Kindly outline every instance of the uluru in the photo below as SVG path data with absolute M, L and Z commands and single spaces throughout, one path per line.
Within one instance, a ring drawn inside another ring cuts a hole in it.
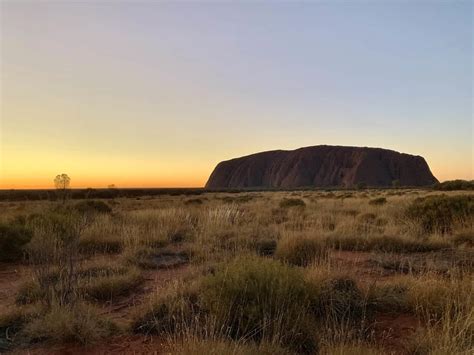
M 215 167 L 206 184 L 206 189 L 230 189 L 263 188 L 289 189 L 307 187 L 352 187 L 362 184 L 372 187 L 386 187 L 395 184 L 402 186 L 427 186 L 439 182 L 432 173 L 425 159 L 420 156 L 401 153 L 391 150 L 378 148 L 340 146 L 319 145 L 290 150 L 277 150 L 262 152 L 221 162 Z

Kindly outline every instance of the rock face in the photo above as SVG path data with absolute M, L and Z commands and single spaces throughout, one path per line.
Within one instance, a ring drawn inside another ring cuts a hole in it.
M 279 150 L 263 152 L 226 161 L 220 162 L 213 171 L 205 187 L 209 189 L 274 188 L 288 189 L 302 187 L 351 187 L 363 182 L 366 186 L 382 187 L 391 186 L 395 180 L 402 186 L 425 186 L 438 182 L 431 172 L 428 165 L 423 157 L 405 154 L 390 150 L 377 148 L 335 146 L 321 145 L 302 148 L 290 151 Z

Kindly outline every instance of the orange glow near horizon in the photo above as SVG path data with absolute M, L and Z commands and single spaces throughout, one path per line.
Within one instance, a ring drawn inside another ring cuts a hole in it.
M 307 2 L 231 2 L 224 4 L 217 2 L 110 2 L 1 1 L 0 6 L 1 77 L 0 104 L 0 189 L 52 188 L 56 174 L 68 173 L 72 188 L 127 187 L 203 187 L 217 162 L 268 150 L 293 149 L 320 144 L 377 147 L 423 156 L 438 180 L 474 179 L 472 101 L 472 4 L 458 3 L 447 11 L 446 4 L 428 4 L 360 2 L 356 4 Z
M 118 188 L 199 188 L 204 186 L 214 166 L 209 165 L 208 169 L 202 168 L 192 174 L 187 171 L 183 170 L 179 173 L 171 171 L 166 173 L 154 170 L 153 173 L 142 171 L 134 171 L 130 169 L 128 175 L 125 168 L 118 174 L 116 167 L 112 169 L 112 173 L 98 176 L 73 170 L 67 174 L 71 177 L 71 188 L 106 188 L 110 185 L 114 185 Z M 52 169 L 48 174 L 43 173 L 39 173 L 35 176 L 31 176 L 25 171 L 23 176 L 12 174 L 9 176 L 0 174 L 0 189 L 50 189 L 54 188 L 53 180 L 55 175 L 62 172 L 53 173 Z M 444 171 L 437 169 L 442 166 L 442 161 L 441 164 L 431 164 L 430 166 L 433 173 L 441 182 L 446 180 L 463 179 L 469 180 L 473 179 L 472 171 L 468 168 L 463 170 L 453 171 Z

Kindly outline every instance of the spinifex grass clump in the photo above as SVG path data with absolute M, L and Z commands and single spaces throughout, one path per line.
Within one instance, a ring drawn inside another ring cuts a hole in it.
M 290 236 L 284 238 L 279 241 L 276 249 L 275 256 L 281 260 L 290 264 L 298 266 L 306 266 L 317 261 L 326 259 L 328 255 L 328 250 L 323 239 L 311 238 L 307 236 Z
M 259 341 L 264 340 L 272 342 L 278 341 L 282 345 L 303 353 L 313 353 L 317 348 L 317 344 L 308 314 L 311 296 L 308 286 L 301 272 L 276 261 L 254 257 L 235 260 L 205 280 L 201 291 L 202 305 L 216 320 L 222 329 L 227 329 L 228 335 L 235 339 L 253 339 Z
M 78 298 L 99 302 L 104 301 L 111 301 L 118 297 L 127 295 L 136 290 L 143 280 L 140 270 L 133 266 L 110 265 L 104 264 L 102 265 L 95 265 L 88 267 L 82 267 L 78 269 L 76 275 L 77 283 L 75 292 Z M 47 281 L 53 287 L 59 287 L 57 284 L 61 282 L 60 275 L 57 270 L 52 270 L 50 274 L 44 276 L 47 280 L 38 279 L 36 278 L 23 284 L 20 288 L 16 298 L 17 304 L 28 304 L 38 302 L 48 297 L 47 291 L 40 286 Z
M 0 261 L 14 261 L 19 259 L 23 256 L 24 250 L 25 245 L 31 240 L 32 236 L 31 230 L 19 224 L 12 223 L 10 224 L 0 224 Z
M 83 303 L 77 303 L 66 307 L 57 305 L 52 307 L 29 323 L 25 325 L 20 334 L 25 340 L 31 343 L 42 341 L 54 343 L 60 343 L 71 342 L 83 344 L 89 344 L 112 334 L 117 331 L 116 326 L 105 318 L 100 316 L 94 308 Z
M 303 208 L 307 205 L 306 204 L 304 201 L 304 200 L 297 198 L 285 198 L 281 200 L 279 204 L 280 208 L 285 208 L 298 207 Z
M 82 214 L 108 214 L 112 212 L 112 210 L 110 206 L 106 203 L 102 201 L 98 200 L 85 200 L 75 204 L 73 207 L 74 210 Z
M 375 206 L 383 205 L 387 203 L 387 199 L 384 197 L 379 197 L 371 200 L 369 202 L 370 205 L 377 205 Z
M 194 324 L 199 324 L 202 316 L 199 301 L 199 291 L 195 284 L 188 284 L 184 286 L 181 284 L 176 284 L 175 286 L 164 291 L 156 294 L 137 311 L 131 326 L 132 331 L 136 333 L 177 335 L 188 333 Z
M 429 239 L 425 240 L 410 238 L 399 236 L 378 235 L 370 236 L 362 236 L 356 235 L 342 236 L 334 235 L 327 238 L 327 243 L 330 247 L 341 250 L 360 251 L 375 251 L 384 252 L 407 253 L 413 253 L 435 251 L 450 248 L 451 244 L 447 241 L 434 239 L 434 240 Z
M 470 195 L 449 196 L 441 195 L 439 196 L 431 196 L 424 198 L 417 199 L 413 201 L 406 211 L 406 216 L 412 220 L 419 224 L 422 233 L 431 233 L 436 232 L 443 233 L 451 233 L 455 224 L 463 225 L 471 223 L 474 216 L 474 196 Z

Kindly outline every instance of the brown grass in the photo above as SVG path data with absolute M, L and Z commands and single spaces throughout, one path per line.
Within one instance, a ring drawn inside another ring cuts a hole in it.
M 71 206 L 59 207 L 51 202 L 36 201 L 0 204 L 0 221 L 4 226 L 20 222 L 32 233 L 31 242 L 19 247 L 30 267 L 17 294 L 18 307 L 10 314 L 0 316 L 0 349 L 32 342 L 74 342 L 84 344 L 100 340 L 117 331 L 106 318 L 98 313 L 110 308 L 121 308 L 123 300 L 137 299 L 127 331 L 142 334 L 160 334 L 173 353 L 199 353 L 200 349 L 214 349 L 216 353 L 233 354 L 314 352 L 318 349 L 322 354 L 376 354 L 391 351 L 398 353 L 462 353 L 472 350 L 474 321 L 472 295 L 473 275 L 472 258 L 473 214 L 462 206 L 462 218 L 457 218 L 446 203 L 435 198 L 436 211 L 429 216 L 442 216 L 448 206 L 442 229 L 437 225 L 430 226 L 427 218 L 409 218 L 415 199 L 437 194 L 426 190 L 368 190 L 357 191 L 247 192 L 238 194 L 208 193 L 198 197 L 162 195 L 154 198 L 122 199 L 100 203 L 82 203 L 79 212 Z M 381 314 L 407 314 L 421 322 L 413 336 L 400 339 L 387 350 L 385 343 L 373 335 L 376 317 Z M 150 273 L 158 275 L 185 266 L 193 277 L 167 284 L 150 282 Z M 334 257 L 336 249 L 365 257 L 342 269 Z M 470 193 L 447 192 L 446 196 L 474 196 Z M 472 201 L 472 197 L 456 197 L 448 201 Z

